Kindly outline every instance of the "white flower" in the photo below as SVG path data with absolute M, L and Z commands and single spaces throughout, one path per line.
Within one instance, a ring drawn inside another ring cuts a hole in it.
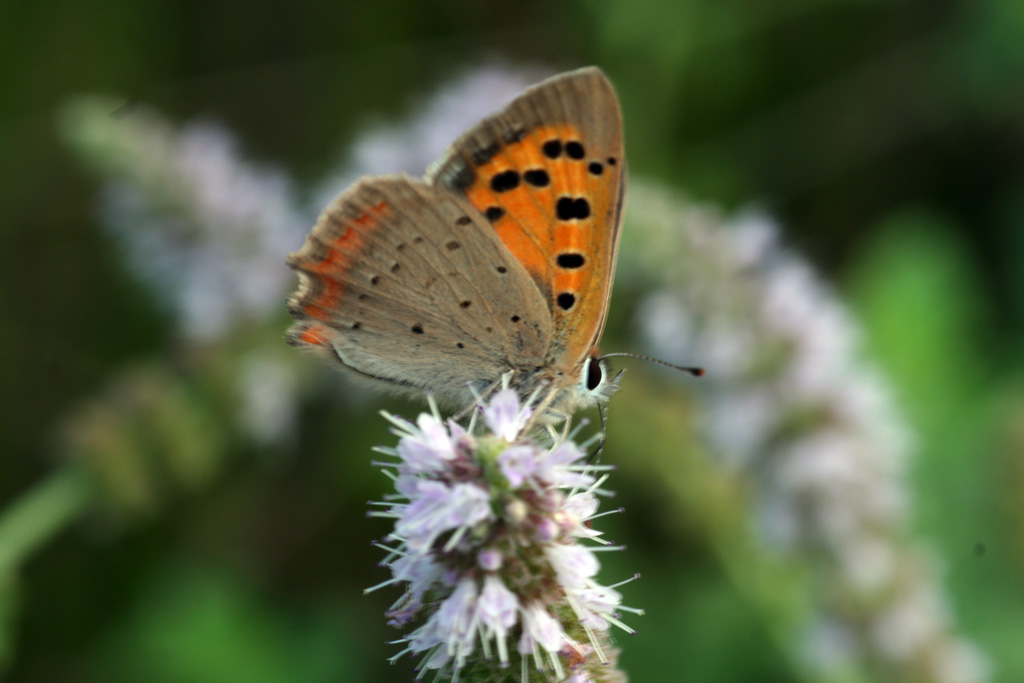
M 518 664 L 554 671 L 560 678 L 589 662 L 599 666 L 610 662 L 605 633 L 612 624 L 631 632 L 614 614 L 622 608 L 619 592 L 596 583 L 599 562 L 592 548 L 580 542 L 598 538 L 601 533 L 586 526 L 597 510 L 601 483 L 583 461 L 586 453 L 570 442 L 559 442 L 546 449 L 521 434 L 532 413 L 511 390 L 502 390 L 481 407 L 488 432 L 473 436 L 454 423 L 443 423 L 437 415 L 420 415 L 415 424 L 387 415 L 401 439 L 395 449 L 377 449 L 395 458 L 393 479 L 399 495 L 384 503 L 385 511 L 375 514 L 394 518 L 392 557 L 388 561 L 395 583 L 406 584 L 406 592 L 388 612 L 392 624 L 403 627 L 419 612 L 427 612 L 427 620 L 404 639 L 405 652 L 419 657 L 418 669 L 458 672 L 468 665 L 497 659 L 493 665 L 504 669 L 517 656 L 526 658 Z
M 596 574 L 599 568 L 599 564 L 593 552 L 580 545 L 550 545 L 545 548 L 545 552 L 562 585 L 569 589 L 574 590 L 582 589 L 588 585 L 588 580 Z
M 585 615 L 582 619 L 587 627 L 598 630 L 607 628 L 606 616 L 614 613 L 620 607 L 622 598 L 620 593 L 611 588 L 593 585 L 594 586 L 579 591 L 578 596 L 580 606 Z
M 878 371 L 862 356 L 856 323 L 836 296 L 803 260 L 781 248 L 773 222 L 755 211 L 728 220 L 712 210 L 684 203 L 668 192 L 632 182 L 633 206 L 641 207 L 631 239 L 647 240 L 646 259 L 632 268 L 661 272 L 664 286 L 643 301 L 639 320 L 658 356 L 677 362 L 697 360 L 709 370 L 699 392 L 704 397 L 708 443 L 724 469 L 744 478 L 744 487 L 751 492 L 754 525 L 772 552 L 794 554 L 815 572 L 808 589 L 819 613 L 804 637 L 808 663 L 830 675 L 875 661 L 892 673 L 887 678 L 942 681 L 933 661 L 957 662 L 965 682 L 984 679 L 984 667 L 962 653 L 974 651 L 956 635 L 938 581 L 932 572 L 906 569 L 922 565 L 922 553 L 909 532 L 907 487 L 903 470 L 913 442 Z
M 515 593 L 510 590 L 496 575 L 488 575 L 484 580 L 484 586 L 479 601 L 480 621 L 485 630 L 486 639 L 494 638 L 499 651 L 499 659 L 503 666 L 508 664 L 508 658 L 506 638 L 509 630 L 516 624 L 519 601 Z
M 185 337 L 206 340 L 222 335 L 240 322 L 263 319 L 280 311 L 280 303 L 293 278 L 285 266 L 282 255 L 298 247 L 315 214 L 299 210 L 293 186 L 283 171 L 267 164 L 257 165 L 243 158 L 233 135 L 219 124 L 200 121 L 177 127 L 144 106 L 136 106 L 122 116 L 110 116 L 116 104 L 97 98 L 82 98 L 69 105 L 64 112 L 64 131 L 76 150 L 108 177 L 102 204 L 103 222 L 125 246 L 129 264 L 178 312 Z
M 533 653 L 537 644 L 549 653 L 555 653 L 559 651 L 565 641 L 565 635 L 558 621 L 549 614 L 545 606 L 541 604 L 534 603 L 522 609 L 523 633 L 519 646 L 520 653 L 526 655 Z
M 280 358 L 267 353 L 251 352 L 242 358 L 239 381 L 241 404 L 239 411 L 239 421 L 242 427 L 258 444 L 271 446 L 282 444 L 293 434 L 298 417 L 298 390 L 295 373 Z

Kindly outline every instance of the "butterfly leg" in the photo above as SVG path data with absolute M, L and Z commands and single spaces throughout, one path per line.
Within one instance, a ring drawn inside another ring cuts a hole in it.
M 462 420 L 469 416 L 474 410 L 485 403 L 496 391 L 503 383 L 503 379 L 499 379 L 492 382 L 486 386 L 483 392 L 479 392 L 470 385 L 470 390 L 474 395 L 474 400 L 471 401 L 456 413 L 452 418 L 457 422 Z
M 587 461 L 588 464 L 597 464 L 605 446 L 607 436 L 607 416 L 605 404 L 599 404 L 597 405 L 601 427 L 601 436 L 598 444 L 594 452 L 589 455 Z
M 560 390 L 551 386 L 541 400 L 533 403 L 539 389 L 527 400 L 532 404 L 531 407 L 533 411 L 531 416 L 524 427 L 523 433 L 527 433 L 537 425 L 537 421 L 542 419 L 544 423 L 558 422 L 566 420 L 568 416 L 559 412 L 553 412 L 548 415 L 547 410 L 559 395 Z

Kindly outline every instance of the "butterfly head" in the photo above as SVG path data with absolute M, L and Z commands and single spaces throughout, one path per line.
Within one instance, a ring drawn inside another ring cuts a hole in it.
M 602 404 L 608 401 L 619 388 L 619 381 L 625 370 L 621 370 L 613 375 L 604 359 L 599 356 L 596 347 L 585 360 L 579 378 L 577 392 L 580 397 L 580 407 Z
M 536 376 L 543 383 L 553 387 L 547 399 L 542 401 L 545 405 L 543 410 L 545 422 L 557 422 L 567 418 L 579 410 L 605 404 L 617 390 L 623 371 L 612 374 L 607 364 L 599 355 L 595 347 L 576 369 L 545 378 Z M 526 387 L 533 383 L 528 381 Z

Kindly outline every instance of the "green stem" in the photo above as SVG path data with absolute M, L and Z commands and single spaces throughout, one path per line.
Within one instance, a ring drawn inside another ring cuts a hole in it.
M 0 514 L 0 577 L 15 569 L 39 547 L 50 539 L 95 501 L 95 488 L 89 474 L 79 466 L 69 465 L 54 473 L 47 479 L 25 494 Z

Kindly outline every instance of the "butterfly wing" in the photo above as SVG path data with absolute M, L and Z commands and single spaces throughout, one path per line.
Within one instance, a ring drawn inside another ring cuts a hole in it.
M 470 203 L 425 182 L 401 176 L 385 176 L 363 179 L 337 197 L 322 214 L 301 250 L 289 255 L 289 265 L 298 272 L 301 284 L 288 303 L 296 322 L 288 334 L 289 342 L 333 357 L 354 373 L 399 387 L 427 390 L 463 403 L 470 399 L 467 382 L 482 388 L 511 368 L 509 359 L 541 367 L 550 342 L 551 324 L 545 304 L 528 273 L 497 238 L 481 214 Z
M 578 370 L 601 336 L 606 318 L 614 272 L 625 184 L 621 114 L 615 92 L 601 70 L 591 67 L 556 76 L 525 91 L 501 112 L 486 119 L 458 139 L 428 174 L 428 179 L 464 199 L 488 219 L 499 238 L 530 275 L 546 303 L 553 322 L 552 341 L 546 362 L 569 373 Z

